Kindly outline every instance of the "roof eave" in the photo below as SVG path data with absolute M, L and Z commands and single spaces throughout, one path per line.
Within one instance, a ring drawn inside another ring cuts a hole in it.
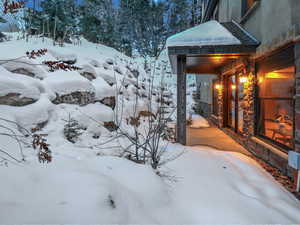
M 172 46 L 168 47 L 168 54 L 171 55 L 211 55 L 216 54 L 220 55 L 225 54 L 234 54 L 249 55 L 256 52 L 256 49 L 258 45 L 219 45 L 215 46 Z

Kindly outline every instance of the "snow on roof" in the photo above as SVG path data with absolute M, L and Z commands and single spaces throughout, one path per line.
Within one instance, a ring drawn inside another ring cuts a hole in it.
M 93 86 L 89 81 L 89 80 L 80 75 L 78 72 L 74 71 L 56 71 L 43 80 L 43 82 L 47 84 L 54 92 L 62 95 L 66 94 L 70 94 L 70 93 L 79 91 L 90 92 L 95 92 L 95 90 Z
M 223 26 L 219 22 L 212 20 L 194 27 L 172 36 L 167 39 L 167 47 L 184 46 L 191 46 L 224 45 L 236 45 L 241 44 L 240 40 L 239 40 L 234 36 Z

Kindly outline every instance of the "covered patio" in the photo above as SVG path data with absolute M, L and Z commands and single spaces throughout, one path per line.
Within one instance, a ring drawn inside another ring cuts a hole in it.
M 184 145 L 211 145 L 208 143 L 213 143 L 213 140 L 222 142 L 226 149 L 236 149 L 239 153 L 245 150 L 228 136 L 216 127 L 200 129 L 200 130 L 187 128 L 186 115 L 186 74 L 194 74 L 198 75 L 205 74 L 211 74 L 220 75 L 222 67 L 238 60 L 247 59 L 251 54 L 255 52 L 259 42 L 235 22 L 220 23 L 216 21 L 210 21 L 168 38 L 167 43 L 168 53 L 172 68 L 173 73 L 177 74 L 177 112 L 176 141 Z M 224 88 L 222 88 L 219 95 L 225 95 Z M 218 125 L 222 127 L 222 120 L 220 120 Z

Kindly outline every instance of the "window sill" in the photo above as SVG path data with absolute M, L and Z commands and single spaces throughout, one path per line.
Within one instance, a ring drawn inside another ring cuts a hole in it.
M 285 150 L 282 149 L 278 147 L 278 148 L 266 142 L 268 141 L 264 140 L 260 139 L 262 138 L 256 137 L 251 137 L 251 140 L 255 142 L 260 145 L 261 145 L 280 157 L 285 159 L 288 160 L 288 155 Z
M 240 21 L 240 24 L 242 24 L 246 22 L 252 14 L 259 6 L 260 5 L 260 1 L 256 1 L 253 5 L 242 17 Z

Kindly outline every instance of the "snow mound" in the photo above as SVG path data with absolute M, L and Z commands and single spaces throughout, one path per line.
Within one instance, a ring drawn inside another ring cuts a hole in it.
M 189 126 L 192 128 L 206 128 L 210 127 L 210 126 L 207 120 L 201 116 L 199 115 L 192 115 L 192 124 Z
M 168 197 L 162 181 L 157 177 L 151 169 L 143 166 L 137 165 L 127 160 L 110 157 L 104 157 L 94 160 L 75 160 L 65 159 L 65 162 L 61 161 L 42 167 L 38 165 L 25 166 L 21 167 L 14 166 L 7 168 L 3 168 L 0 172 L 0 177 L 6 181 L 1 188 L 6 191 L 0 193 L 1 205 L 0 217 L 3 224 L 34 224 L 50 222 L 61 224 L 136 224 L 140 223 L 147 224 L 156 224 L 158 219 L 153 216 L 159 209 L 164 208 L 168 205 Z M 52 188 L 47 194 L 42 190 Z M 135 173 L 137 177 L 127 175 Z M 19 179 L 14 179 L 16 174 Z M 20 183 L 27 184 L 21 186 Z
M 21 94 L 20 97 L 24 97 L 34 99 L 39 99 L 40 95 L 40 93 L 43 89 L 42 85 L 36 80 L 27 76 L 24 75 L 14 74 L 8 71 L 1 66 L 0 67 L 0 96 L 4 96 L 8 94 L 13 93 Z
M 114 114 L 113 110 L 109 107 L 97 102 L 98 103 L 91 104 L 78 108 L 78 114 L 73 116 L 75 116 L 75 117 L 79 122 L 80 123 L 86 126 L 89 126 L 89 124 L 94 123 L 104 124 L 102 123 L 105 122 L 113 121 L 114 117 L 113 119 Z
M 108 84 L 112 84 L 111 85 L 116 83 L 116 73 L 115 75 L 112 71 L 104 69 L 105 68 L 97 68 L 96 71 L 98 75 L 99 76 L 105 80 Z
M 42 79 L 46 76 L 46 72 L 43 67 L 32 60 L 24 58 L 23 58 L 7 62 L 2 64 L 3 67 L 9 71 L 15 73 L 19 73 L 33 77 L 40 78 L 38 79 Z
M 39 126 L 39 124 L 47 123 L 47 122 L 50 118 L 54 112 L 55 108 L 48 98 L 48 96 L 44 94 L 42 94 L 40 99 L 36 102 L 32 104 L 26 106 L 20 107 L 13 107 L 9 110 L 15 115 L 15 120 L 18 124 L 27 129 L 35 128 L 35 127 Z
M 115 88 L 109 85 L 108 84 L 103 78 L 99 77 L 96 78 L 96 79 L 92 81 L 92 83 L 96 91 L 96 94 L 95 99 L 97 100 L 101 100 L 107 97 L 110 97 L 115 96 L 115 92 L 116 92 Z
M 60 61 L 69 62 L 75 63 L 77 61 L 77 57 L 76 54 L 71 53 L 69 54 L 65 53 L 61 53 L 61 51 L 59 52 L 55 50 L 48 50 L 51 55 L 55 58 Z
M 194 27 L 172 36 L 167 39 L 167 47 L 180 46 L 195 46 L 216 45 L 237 45 L 242 43 L 225 28 L 218 22 L 214 20 L 212 20 Z
M 79 91 L 80 92 L 89 92 L 94 94 L 95 90 L 93 86 L 88 79 L 85 78 L 75 71 L 56 71 L 47 76 L 43 81 L 46 84 L 50 87 L 52 91 L 60 95 L 70 94 L 70 93 Z

